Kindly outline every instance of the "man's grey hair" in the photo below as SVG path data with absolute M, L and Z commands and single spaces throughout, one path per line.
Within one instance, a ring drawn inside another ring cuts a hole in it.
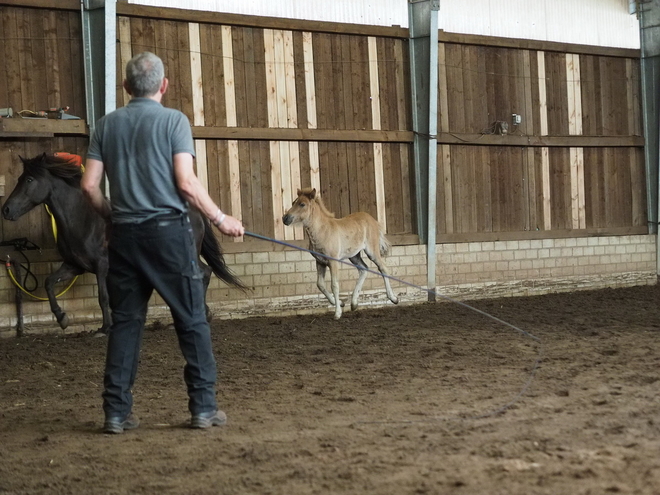
M 160 89 L 164 76 L 164 68 L 162 60 L 156 55 L 147 51 L 134 56 L 127 64 L 126 69 L 126 82 L 131 91 L 133 97 L 146 97 L 154 95 Z

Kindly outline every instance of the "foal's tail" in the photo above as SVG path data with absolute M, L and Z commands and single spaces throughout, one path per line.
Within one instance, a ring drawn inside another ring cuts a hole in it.
M 240 289 L 244 292 L 248 292 L 249 288 L 227 267 L 219 244 L 208 221 L 204 218 L 204 234 L 201 249 L 201 254 L 215 275 L 227 283 L 232 285 Z
M 381 256 L 386 256 L 388 255 L 390 251 L 391 245 L 382 229 L 381 228 L 379 238 L 379 242 L 380 252 Z

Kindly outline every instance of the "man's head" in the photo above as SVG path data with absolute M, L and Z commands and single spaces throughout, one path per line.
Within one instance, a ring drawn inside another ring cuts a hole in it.
M 167 86 L 167 81 L 164 76 L 164 67 L 161 59 L 156 55 L 150 52 L 144 52 L 135 56 L 127 63 L 126 70 L 126 77 L 124 85 L 129 94 L 135 97 L 151 97 L 160 92 L 163 93 Z

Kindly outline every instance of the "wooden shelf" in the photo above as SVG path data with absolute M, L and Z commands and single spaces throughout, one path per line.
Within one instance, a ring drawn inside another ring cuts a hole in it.
M 63 120 L 59 119 L 15 118 L 0 118 L 0 138 L 41 137 L 54 137 L 57 135 L 69 135 L 88 136 L 88 129 L 85 120 L 79 119 Z

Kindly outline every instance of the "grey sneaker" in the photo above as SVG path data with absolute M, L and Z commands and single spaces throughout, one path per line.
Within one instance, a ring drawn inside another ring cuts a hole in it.
M 217 410 L 214 411 L 192 415 L 191 422 L 191 428 L 198 429 L 203 429 L 208 428 L 212 426 L 221 426 L 226 424 L 227 420 L 226 414 L 223 411 Z
M 127 417 L 123 419 L 117 416 L 113 417 L 106 417 L 103 427 L 103 432 L 109 434 L 118 434 L 123 433 L 124 430 L 136 429 L 139 425 L 139 420 L 137 416 L 130 412 Z

